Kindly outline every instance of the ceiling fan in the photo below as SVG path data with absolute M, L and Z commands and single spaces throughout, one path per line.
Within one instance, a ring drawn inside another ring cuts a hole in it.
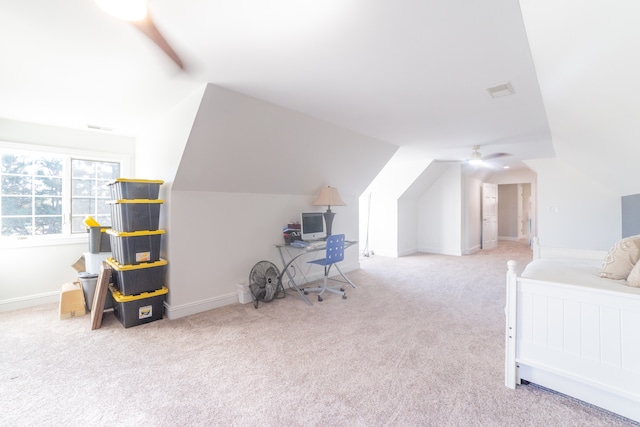
M 95 0 L 98 5 L 108 13 L 120 19 L 129 21 L 137 28 L 154 42 L 181 70 L 185 69 L 184 63 L 178 55 L 157 28 L 149 13 L 146 0 Z
M 469 157 L 465 159 L 451 160 L 436 159 L 437 162 L 445 163 L 448 162 L 461 162 L 476 166 L 484 165 L 486 161 L 492 160 L 511 155 L 508 153 L 504 153 L 500 152 L 489 154 L 483 157 L 479 150 L 480 146 L 475 144 Z

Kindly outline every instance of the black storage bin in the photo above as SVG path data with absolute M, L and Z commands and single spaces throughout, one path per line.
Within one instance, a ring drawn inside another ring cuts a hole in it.
M 119 264 L 126 265 L 133 265 L 143 263 L 154 262 L 160 260 L 161 238 L 164 230 L 123 232 L 112 230 L 107 230 L 107 233 L 111 240 L 111 248 L 112 256 Z
M 163 202 L 162 200 L 132 199 L 134 200 L 121 199 L 108 202 L 111 207 L 112 228 L 122 232 L 127 232 L 147 230 L 158 230 L 159 224 L 160 207 Z
M 112 272 L 112 281 L 114 286 L 124 296 L 135 295 L 146 292 L 153 292 L 163 288 L 167 264 L 167 260 L 161 260 L 151 263 L 143 263 L 135 265 L 123 265 L 117 262 L 112 257 L 105 260 L 111 266 Z
M 165 287 L 153 292 L 136 295 L 127 296 L 123 295 L 116 289 L 110 286 L 111 294 L 114 301 L 114 314 L 125 328 L 152 322 L 163 318 L 164 301 L 169 289 Z
M 121 178 L 117 178 L 117 179 L 107 184 L 109 187 L 112 200 L 131 199 L 158 199 L 160 186 L 165 182 L 161 180 L 131 179 Z

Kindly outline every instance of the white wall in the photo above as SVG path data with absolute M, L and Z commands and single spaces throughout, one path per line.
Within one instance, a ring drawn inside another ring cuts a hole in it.
M 598 250 L 608 250 L 621 236 L 621 195 L 615 193 L 587 175 L 577 170 L 560 158 L 526 161 L 527 165 L 537 173 L 538 238 L 543 246 Z
M 296 219 L 300 212 L 323 210 L 311 205 L 313 197 L 294 195 L 198 192 L 193 191 L 177 191 L 172 194 L 172 216 L 184 220 L 172 222 L 172 282 L 170 291 L 173 295 L 169 309 L 169 317 L 175 318 L 237 302 L 238 298 L 237 285 L 247 281 L 252 267 L 261 260 L 272 261 L 282 272 L 282 265 L 275 244 L 283 242 L 282 229 L 289 222 Z M 349 240 L 357 240 L 358 217 L 357 198 L 343 197 L 348 206 L 336 207 L 333 226 L 335 234 L 344 232 Z M 341 264 L 342 271 L 349 271 L 359 268 L 358 249 L 355 245 L 345 252 L 345 259 Z M 322 268 L 314 265 L 309 273 L 317 277 Z M 298 298 L 297 294 L 290 294 L 290 298 Z
M 159 119 L 146 133 L 138 138 L 136 145 L 137 150 L 136 177 L 144 179 L 161 179 L 165 182 L 160 188 L 159 198 L 165 201 L 161 208 L 160 223 L 160 228 L 166 231 L 162 237 L 161 254 L 162 258 L 168 261 L 167 271 L 165 277 L 165 285 L 170 289 L 172 288 L 173 266 L 173 251 L 172 236 L 174 235 L 171 212 L 174 203 L 171 189 L 186 145 L 205 90 L 206 85 L 202 85 Z M 173 292 L 169 292 L 166 299 L 167 305 L 171 304 L 173 297 Z
M 419 236 L 417 230 L 419 222 L 419 203 L 417 199 L 410 198 L 402 198 L 397 202 L 398 210 L 398 228 L 397 251 L 398 256 L 403 256 L 412 254 L 418 252 L 419 244 Z
M 463 217 L 462 240 L 462 253 L 465 255 L 472 254 L 482 249 L 482 211 L 481 207 L 482 197 L 482 185 L 483 181 L 473 176 L 466 176 L 464 179 L 463 204 L 462 213 Z
M 396 196 L 381 191 L 377 192 L 365 193 L 360 199 L 360 204 L 362 223 L 363 227 L 360 228 L 360 241 L 364 242 L 367 239 L 369 243 L 368 249 L 378 255 L 394 257 L 398 256 L 398 201 Z M 364 212 L 369 210 L 369 202 L 370 204 L 370 213 Z M 369 225 L 367 238 L 367 222 Z M 364 218 L 368 214 L 368 220 Z
M 276 105 L 208 84 L 203 95 L 175 176 L 168 205 L 169 265 L 169 291 L 167 313 L 171 319 L 238 302 L 237 284 L 246 280 L 253 265 L 266 258 L 281 267 L 274 244 L 283 241 L 282 229 L 288 222 L 298 219 L 301 211 L 325 211 L 325 206 L 311 206 L 321 187 L 330 185 L 338 188 L 347 206 L 332 207 L 336 215 L 333 226 L 334 233 L 345 233 L 349 240 L 358 240 L 358 197 L 396 148 L 390 145 Z M 343 271 L 358 268 L 358 246 L 347 250 Z M 156 177 L 151 166 L 148 173 Z
M 88 251 L 88 241 L 81 237 L 74 244 L 69 242 L 46 245 L 19 243 L 19 246 L 4 247 L 0 244 L 0 311 L 15 309 L 59 300 L 60 287 L 64 283 L 77 280 L 77 273 L 71 266 L 84 252 Z M 135 139 L 129 137 L 94 131 L 71 129 L 0 119 L 0 140 L 10 142 L 73 149 L 98 151 L 129 155 L 133 164 Z
M 462 176 L 459 164 L 448 167 L 440 177 L 425 193 L 419 200 L 419 251 L 424 252 L 453 255 L 462 255 L 462 229 L 463 225 L 462 216 Z

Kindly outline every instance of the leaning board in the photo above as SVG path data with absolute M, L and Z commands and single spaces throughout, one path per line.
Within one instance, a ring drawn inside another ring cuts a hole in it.
M 91 329 L 94 330 L 101 327 L 102 320 L 106 298 L 107 297 L 108 287 L 111 277 L 111 268 L 104 260 L 101 265 L 94 296 L 91 312 Z

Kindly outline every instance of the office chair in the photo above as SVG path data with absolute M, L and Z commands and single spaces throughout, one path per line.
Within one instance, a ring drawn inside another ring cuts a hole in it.
M 323 301 L 322 295 L 326 291 L 341 295 L 343 299 L 347 298 L 343 287 L 337 286 L 327 286 L 327 281 L 331 280 L 343 283 L 349 283 L 352 287 L 357 288 L 348 278 L 347 279 L 336 264 L 344 259 L 344 247 L 345 235 L 343 234 L 329 236 L 326 241 L 326 251 L 325 258 L 308 261 L 310 263 L 324 266 L 324 277 L 322 286 L 311 288 L 305 288 L 303 293 L 308 294 L 308 292 L 319 292 L 318 297 L 318 301 Z M 331 268 L 334 264 L 340 274 L 347 282 L 328 277 Z

